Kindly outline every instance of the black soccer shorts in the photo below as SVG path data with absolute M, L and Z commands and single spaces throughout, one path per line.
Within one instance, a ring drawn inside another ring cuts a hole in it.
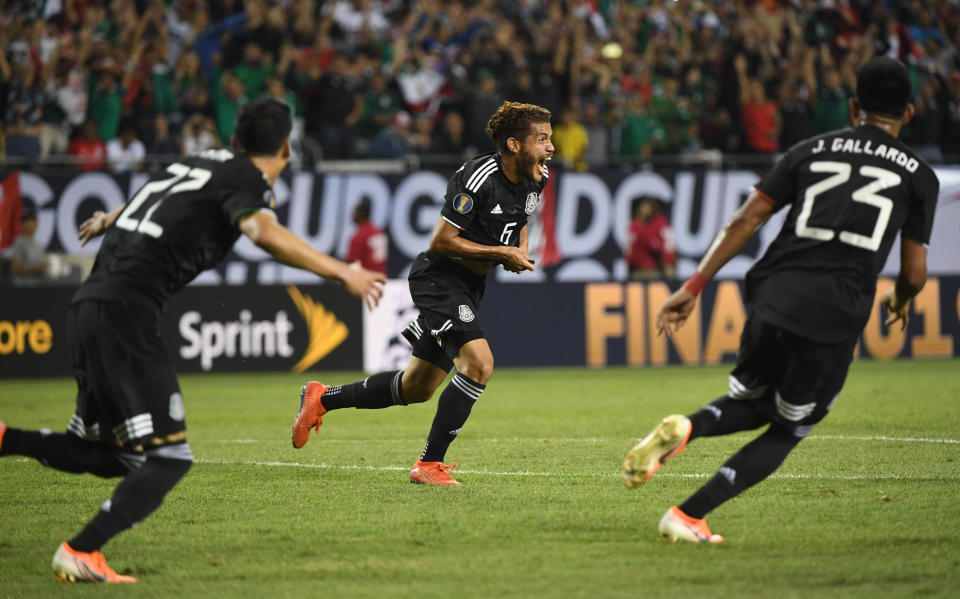
M 453 359 L 463 345 L 470 341 L 485 337 L 479 316 L 479 305 L 485 289 L 485 276 L 476 274 L 456 264 L 447 258 L 428 252 L 419 255 L 412 266 L 409 281 L 411 296 L 420 313 L 417 319 L 409 324 L 402 334 L 413 346 L 413 355 L 448 372 L 454 367 Z
M 770 325 L 752 315 L 746 321 L 742 335 L 737 363 L 729 378 L 729 396 L 735 399 L 751 400 L 770 420 L 801 438 L 807 436 L 815 424 L 824 418 L 833 405 L 843 386 L 853 355 L 855 341 L 833 344 L 821 344 Z
M 183 400 L 173 365 L 159 332 L 159 311 L 131 303 L 87 300 L 75 303 L 70 306 L 69 321 L 73 368 L 78 387 L 77 409 L 68 426 L 68 431 L 80 437 L 130 449 L 154 447 L 183 441 L 185 437 L 185 413 Z

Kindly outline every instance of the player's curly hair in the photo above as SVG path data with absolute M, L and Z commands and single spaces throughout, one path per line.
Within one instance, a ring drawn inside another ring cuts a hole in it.
M 507 101 L 500 106 L 487 123 L 486 130 L 487 134 L 495 143 L 501 153 L 508 151 L 507 140 L 512 137 L 521 140 L 526 136 L 532 123 L 544 122 L 549 123 L 551 118 L 551 112 L 545 108 L 532 104 Z

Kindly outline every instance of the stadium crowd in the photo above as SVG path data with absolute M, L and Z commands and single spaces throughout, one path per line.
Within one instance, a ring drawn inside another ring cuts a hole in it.
M 503 99 L 534 102 L 553 110 L 556 158 L 571 168 L 714 149 L 727 153 L 773 153 L 815 133 L 845 126 L 856 66 L 875 53 L 905 61 L 914 81 L 916 113 L 903 138 L 931 163 L 960 152 L 960 5 L 949 0 L 594 0 L 330 0 L 171 0 L 50 0 L 7 3 L 0 28 L 4 155 L 30 158 L 69 154 L 80 168 L 140 169 L 146 156 L 190 153 L 230 141 L 238 108 L 255 97 L 270 96 L 289 102 L 296 116 L 295 148 L 306 160 L 437 155 L 459 160 L 489 146 L 483 127 Z

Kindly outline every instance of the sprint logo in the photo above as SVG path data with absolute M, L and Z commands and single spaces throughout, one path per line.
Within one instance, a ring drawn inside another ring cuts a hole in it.
M 255 320 L 250 310 L 245 309 L 240 311 L 238 320 L 225 322 L 217 321 L 204 321 L 200 312 L 195 310 L 187 311 L 180 317 L 178 325 L 183 344 L 179 348 L 180 357 L 188 360 L 199 359 L 201 368 L 205 371 L 212 370 L 215 360 L 225 358 L 293 357 L 296 353 L 290 337 L 296 327 L 285 310 L 278 310 L 271 319 Z M 286 290 L 305 323 L 308 336 L 307 346 L 301 357 L 291 369 L 299 374 L 317 363 L 344 342 L 350 336 L 348 327 L 322 305 L 302 293 L 294 286 L 289 286 Z
M 331 312 L 325 309 L 323 305 L 309 297 L 304 295 L 293 285 L 286 287 L 289 295 L 306 323 L 309 339 L 307 348 L 302 357 L 293 367 L 291 371 L 299 373 L 304 371 L 322 359 L 345 341 L 349 335 L 349 328 Z

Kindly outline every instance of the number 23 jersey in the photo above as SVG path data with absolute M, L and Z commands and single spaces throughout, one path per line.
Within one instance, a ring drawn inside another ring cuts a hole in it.
M 932 169 L 907 146 L 879 128 L 867 125 L 832 132 L 799 143 L 788 151 L 755 187 L 773 203 L 775 211 L 788 206 L 789 211 L 779 235 L 746 276 L 746 301 L 761 319 L 791 332 L 824 344 L 855 340 L 867 322 L 873 305 L 877 278 L 886 261 L 897 234 L 921 244 L 928 245 L 940 185 Z
M 89 299 L 131 301 L 153 307 L 161 307 L 168 296 L 182 288 L 201 272 L 214 266 L 222 260 L 239 238 L 238 218 L 258 210 L 274 208 L 274 197 L 271 188 L 260 170 L 254 166 L 249 157 L 221 149 L 182 158 L 137 191 L 105 235 L 90 276 L 74 297 L 74 301 Z

